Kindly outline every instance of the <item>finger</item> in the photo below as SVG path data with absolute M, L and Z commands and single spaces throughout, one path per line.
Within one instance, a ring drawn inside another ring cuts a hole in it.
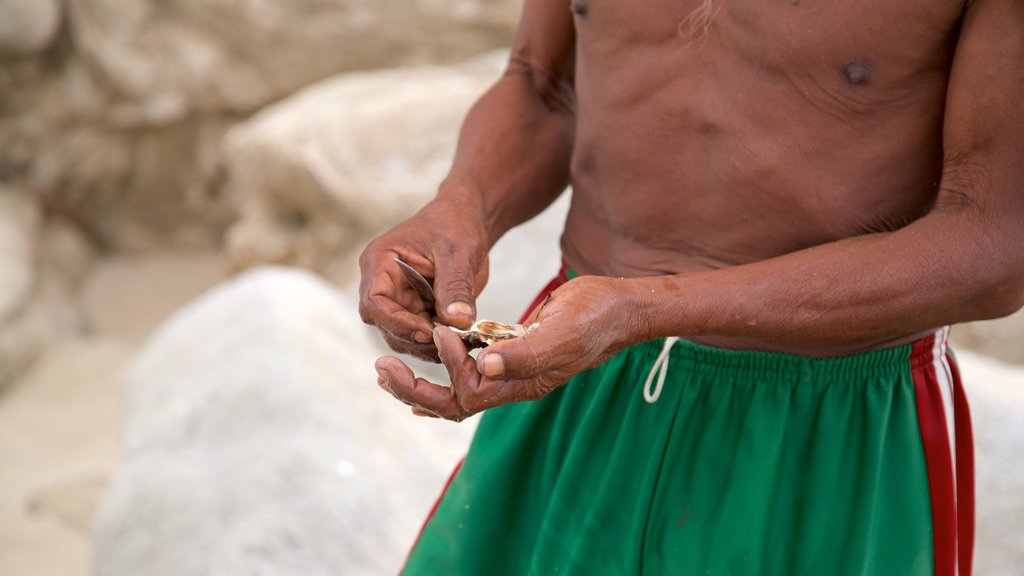
M 433 413 L 418 407 L 413 406 L 411 410 L 414 415 L 419 416 L 433 418 L 439 418 L 439 416 Z
M 536 378 L 560 367 L 567 363 L 560 351 L 566 349 L 564 338 L 546 334 L 539 328 L 523 337 L 499 342 L 486 348 L 476 358 L 477 371 L 489 378 L 525 380 Z
M 469 355 L 465 344 L 457 334 L 446 326 L 436 326 L 433 332 L 434 343 L 437 350 L 439 358 L 444 365 L 448 372 L 457 395 L 462 388 L 469 387 L 475 388 L 479 384 L 480 375 L 476 368 L 475 360 Z
M 389 348 L 396 352 L 413 356 L 422 360 L 434 363 L 439 363 L 438 351 L 433 344 L 421 344 L 398 338 L 398 337 L 385 331 L 381 331 L 382 336 Z
M 445 327 L 437 327 L 434 334 L 440 358 L 450 374 L 455 400 L 466 415 L 472 415 L 487 409 L 508 403 L 538 398 L 534 392 L 544 387 L 542 380 L 525 381 L 502 378 L 493 379 L 481 376 L 474 358 L 469 355 L 463 342 L 455 333 Z
M 403 403 L 412 406 L 411 404 L 398 397 L 392 389 L 390 383 L 390 378 L 384 371 L 378 371 L 377 384 L 382 390 Z
M 432 343 L 431 334 L 433 327 L 428 319 L 409 311 L 384 295 L 373 295 L 368 298 L 368 306 L 371 310 L 367 316 L 370 320 L 368 322 L 401 339 L 428 345 Z
M 459 421 L 468 417 L 456 403 L 451 388 L 432 383 L 422 378 L 416 378 L 410 369 L 398 359 L 390 356 L 385 356 L 378 359 L 374 366 L 393 395 L 400 400 L 445 419 Z
M 405 279 L 392 258 L 390 262 L 380 266 L 376 273 L 364 275 L 360 288 L 359 314 L 365 323 L 378 326 L 391 332 L 402 338 L 415 340 L 421 343 L 430 344 L 432 340 L 430 333 L 433 309 L 428 310 L 421 298 Z
M 462 328 L 468 328 L 476 318 L 475 298 L 476 292 L 475 285 L 476 275 L 474 271 L 480 269 L 481 262 L 477 261 L 468 245 L 451 243 L 447 252 L 435 258 L 435 279 L 434 286 L 437 302 L 437 314 L 443 323 Z
M 478 370 L 474 358 L 469 355 L 463 341 L 451 330 L 446 327 L 436 327 L 434 333 L 435 342 L 439 356 L 449 373 L 455 401 L 468 416 L 481 411 L 507 402 L 506 382 L 498 380 L 489 380 L 482 377 Z

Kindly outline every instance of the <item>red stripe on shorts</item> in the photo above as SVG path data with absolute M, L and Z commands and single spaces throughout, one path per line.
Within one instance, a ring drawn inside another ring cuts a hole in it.
M 950 369 L 954 387 L 955 439 L 957 468 L 956 473 L 958 520 L 958 555 L 960 576 L 968 576 L 972 573 L 973 551 L 975 528 L 974 446 L 971 419 L 968 402 L 962 387 L 959 372 L 951 356 L 947 353 L 946 362 Z
M 944 338 L 944 332 L 915 341 L 911 355 L 911 364 L 919 426 L 926 462 L 932 513 L 934 572 L 935 576 L 957 576 L 958 525 L 956 491 L 950 435 L 947 425 L 945 404 L 940 386 L 939 370 L 945 375 L 946 369 L 942 363 L 945 357 L 944 342 L 938 342 L 936 338 Z M 960 575 L 968 576 L 969 572 Z

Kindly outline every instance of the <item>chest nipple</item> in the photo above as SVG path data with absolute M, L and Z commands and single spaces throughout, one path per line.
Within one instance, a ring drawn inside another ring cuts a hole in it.
M 842 73 L 845 80 L 852 85 L 864 85 L 869 82 L 871 75 L 871 68 L 869 64 L 862 60 L 855 60 L 844 65 L 842 69 Z
M 587 10 L 587 4 L 586 0 L 570 0 L 570 11 L 574 14 L 581 17 L 586 16 Z

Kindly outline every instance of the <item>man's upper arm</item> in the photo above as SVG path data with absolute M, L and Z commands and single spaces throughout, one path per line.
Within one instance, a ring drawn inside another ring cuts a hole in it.
M 1024 3 L 1020 0 L 974 0 L 966 10 L 952 68 L 947 95 L 943 133 L 944 163 L 940 189 L 933 216 L 953 218 L 944 238 L 949 251 L 975 255 L 971 281 L 984 281 L 992 285 L 988 298 L 998 307 L 989 317 L 1009 314 L 1024 305 L 1024 105 Z
M 518 29 L 512 47 L 508 74 L 520 74 L 529 78 L 548 106 L 554 108 L 572 108 L 572 91 L 575 35 L 573 18 L 567 0 L 526 0 Z
M 940 209 L 976 209 L 986 213 L 1013 216 L 1020 233 L 1024 234 L 1024 92 L 1024 3 L 1019 0 L 974 0 L 966 10 L 951 72 L 946 103 L 944 133 L 944 168 L 938 203 Z

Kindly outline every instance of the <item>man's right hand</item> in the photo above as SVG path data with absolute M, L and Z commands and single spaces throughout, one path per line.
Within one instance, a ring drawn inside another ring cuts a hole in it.
M 488 236 L 481 217 L 471 209 L 452 200 L 435 199 L 411 218 L 371 242 L 360 256 L 360 314 L 364 322 L 378 327 L 388 345 L 397 352 L 411 355 L 428 361 L 439 362 L 437 350 L 433 343 L 433 321 L 435 316 L 441 323 L 467 329 L 476 318 L 475 299 L 487 282 L 488 270 L 487 254 L 489 245 Z M 394 258 L 402 259 L 416 269 L 433 284 L 436 300 L 436 309 L 430 309 L 404 276 Z

